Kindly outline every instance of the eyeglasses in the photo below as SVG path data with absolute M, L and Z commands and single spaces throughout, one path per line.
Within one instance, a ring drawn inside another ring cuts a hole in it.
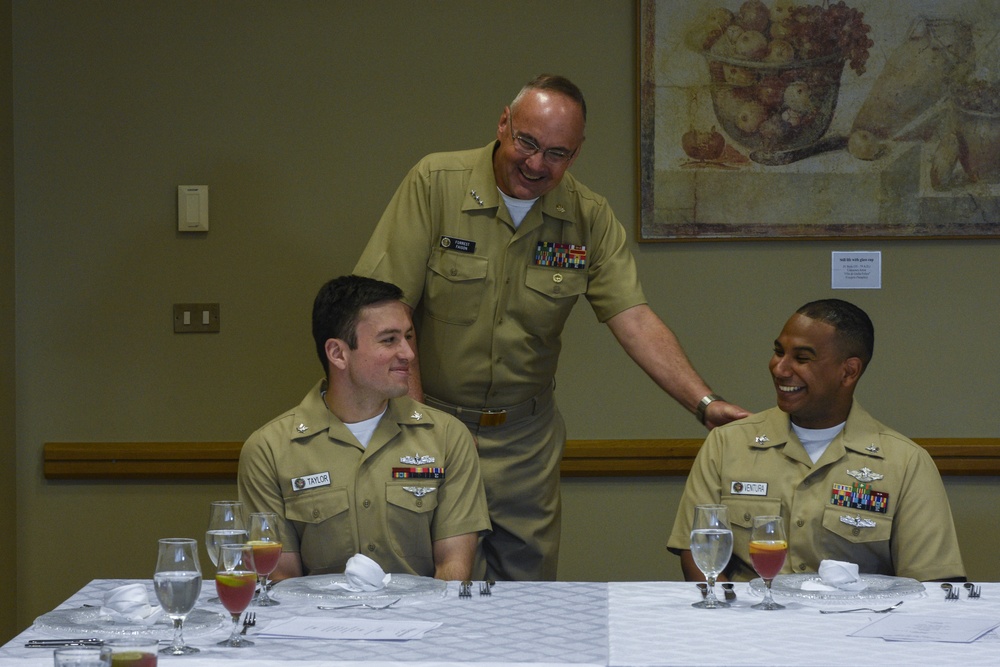
M 553 148 L 543 149 L 533 140 L 513 131 L 512 114 L 509 115 L 509 126 L 514 145 L 518 152 L 526 156 L 531 156 L 542 151 L 543 160 L 548 163 L 554 165 L 560 164 L 569 161 L 574 155 L 577 150 L 567 151 L 563 149 Z

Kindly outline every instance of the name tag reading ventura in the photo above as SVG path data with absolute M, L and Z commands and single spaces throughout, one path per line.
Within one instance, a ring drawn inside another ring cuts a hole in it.
M 292 490 L 296 492 L 322 486 L 329 486 L 331 483 L 329 472 L 322 472 L 291 479 Z
M 731 485 L 730 491 L 732 495 L 766 496 L 767 492 L 768 484 L 760 482 L 749 482 L 733 481 Z

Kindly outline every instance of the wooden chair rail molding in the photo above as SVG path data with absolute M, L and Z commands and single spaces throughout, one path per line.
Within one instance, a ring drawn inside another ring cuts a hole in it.
M 241 442 L 190 442 L 180 443 L 158 442 L 82 443 L 51 442 L 44 445 L 44 477 L 55 480 L 138 479 L 193 480 L 235 480 Z M 650 440 L 568 440 L 561 467 L 563 477 L 684 476 L 688 474 L 702 439 L 657 439 Z M 929 451 L 942 475 L 1000 476 L 1000 438 L 921 438 L 915 440 Z

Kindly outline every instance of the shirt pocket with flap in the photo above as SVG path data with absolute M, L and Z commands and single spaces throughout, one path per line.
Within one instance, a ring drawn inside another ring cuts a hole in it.
M 488 258 L 439 249 L 432 252 L 428 260 L 428 270 L 424 294 L 422 301 L 427 314 L 435 319 L 457 325 L 471 325 L 477 318 L 486 287 L 486 278 L 488 270 Z
M 309 490 L 285 499 L 285 517 L 294 524 L 299 537 L 299 551 L 306 573 L 327 571 L 331 568 L 340 568 L 355 551 L 348 493 L 346 487 Z
M 516 310 L 526 329 L 537 335 L 558 336 L 579 296 L 586 293 L 588 286 L 588 276 L 586 271 L 578 269 L 554 269 L 550 267 L 530 265 L 526 267 L 525 284 L 526 289 L 512 308 Z
M 772 497 L 736 496 L 723 496 L 720 502 L 728 508 L 728 516 L 733 534 L 733 552 L 740 554 L 749 554 L 749 544 L 754 516 L 776 516 L 781 515 L 781 499 Z
M 386 484 L 386 520 L 393 549 L 400 555 L 409 559 L 426 558 L 433 564 L 431 531 L 435 511 L 438 505 L 438 490 L 436 484 L 420 484 L 420 480 L 410 480 L 403 484 L 394 482 Z

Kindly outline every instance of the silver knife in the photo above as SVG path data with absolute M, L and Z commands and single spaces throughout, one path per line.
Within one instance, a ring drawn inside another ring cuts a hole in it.
M 104 646 L 104 641 L 98 638 L 74 638 L 69 639 L 43 639 L 29 640 L 25 645 L 26 648 L 51 648 L 81 646 Z

